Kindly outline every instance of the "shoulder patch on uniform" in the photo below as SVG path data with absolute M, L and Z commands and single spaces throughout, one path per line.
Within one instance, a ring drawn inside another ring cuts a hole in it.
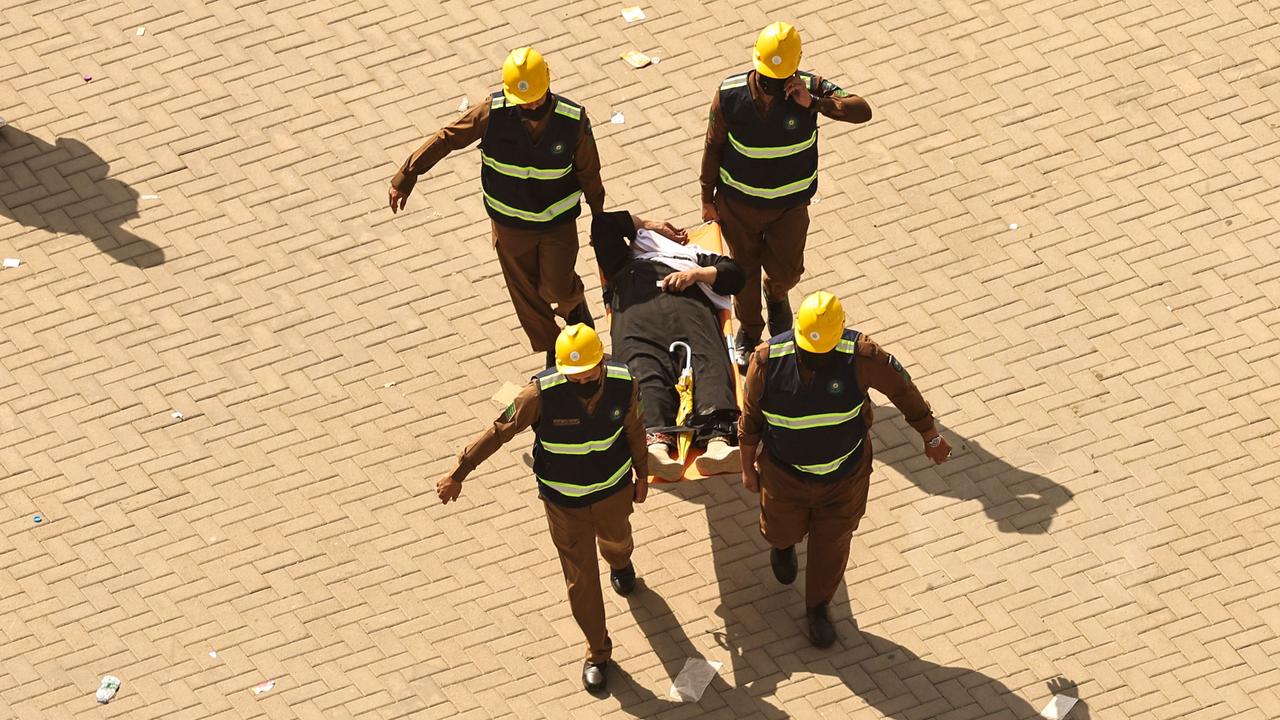
M 887 359 L 887 364 L 895 371 L 901 374 L 904 380 L 910 380 L 910 375 L 899 361 L 892 354 L 886 353 Z
M 501 420 L 504 422 L 508 422 L 512 420 L 516 412 L 516 404 L 513 400 L 506 408 L 501 415 Z

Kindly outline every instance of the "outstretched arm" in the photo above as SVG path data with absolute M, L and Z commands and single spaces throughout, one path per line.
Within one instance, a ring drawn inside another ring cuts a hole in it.
M 486 430 L 462 452 L 453 471 L 437 482 L 437 494 L 444 504 L 459 497 L 463 480 L 481 463 L 517 434 L 538 421 L 540 414 L 540 397 L 535 382 L 531 382 L 522 389 L 516 398 Z
M 466 112 L 458 119 L 437 132 L 406 160 L 392 180 L 389 194 L 393 213 L 403 208 L 420 175 L 426 172 L 451 152 L 464 148 L 480 139 L 486 131 L 489 118 L 490 105 L 487 98 Z
M 858 340 L 856 351 L 859 361 L 857 365 L 858 382 L 864 387 L 874 388 L 884 394 L 903 414 L 908 423 L 922 435 L 926 455 L 936 463 L 944 462 L 950 456 L 950 446 L 936 429 L 931 409 L 901 363 L 868 337 L 864 336 Z

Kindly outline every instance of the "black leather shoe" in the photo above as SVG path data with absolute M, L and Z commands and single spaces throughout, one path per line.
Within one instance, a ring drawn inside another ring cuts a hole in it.
M 636 575 L 633 564 L 626 567 L 620 570 L 611 570 L 610 575 L 611 584 L 616 593 L 620 596 L 627 596 L 635 589 L 636 581 Z
M 569 325 L 580 323 L 592 328 L 595 328 L 593 319 L 587 307 L 585 300 L 570 311 L 566 317 L 566 324 Z
M 794 546 L 782 550 L 771 548 L 771 564 L 776 580 L 785 585 L 792 584 L 796 579 L 798 567 L 796 552 Z
M 771 336 L 777 335 L 792 329 L 793 323 L 793 314 L 788 297 L 776 300 L 766 296 L 766 308 L 768 315 L 767 325 Z
M 755 349 L 759 345 L 760 339 L 758 336 L 753 338 L 747 336 L 745 330 L 741 329 L 735 334 L 733 351 L 734 360 L 741 372 L 745 373 L 749 364 L 750 358 Z
M 822 648 L 830 647 L 835 642 L 836 636 L 834 627 L 828 617 L 827 606 L 823 605 L 807 611 L 809 629 L 809 635 L 811 642 L 815 647 Z
M 607 672 L 608 662 L 596 663 L 592 663 L 589 661 L 583 665 L 582 679 L 584 688 L 589 692 L 595 693 L 602 692 L 607 688 Z

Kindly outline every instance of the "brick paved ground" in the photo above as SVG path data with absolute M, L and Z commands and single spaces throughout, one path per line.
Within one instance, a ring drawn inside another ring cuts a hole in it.
M 653 2 L 646 22 L 626 26 L 612 1 L 178 0 L 174 2 L 6 0 L 0 30 L 0 250 L 24 263 L 0 274 L 0 717 L 235 718 L 639 717 L 1028 718 L 1044 706 L 1056 677 L 1076 683 L 1085 700 L 1074 719 L 1271 718 L 1280 704 L 1280 457 L 1275 416 L 1280 412 L 1280 189 L 1280 2 L 1273 0 L 806 1 L 797 3 Z M 846 298 L 855 322 L 907 361 L 958 447 L 953 464 L 929 467 L 897 413 L 882 410 L 871 503 L 837 607 L 842 641 L 830 652 L 806 645 L 800 591 L 773 584 L 750 497 L 728 478 L 657 491 L 635 519 L 645 593 L 608 601 L 619 666 L 610 699 L 593 700 L 578 688 L 579 641 L 525 462 L 527 436 L 485 465 L 455 507 L 439 508 L 429 490 L 457 450 L 495 414 L 494 391 L 536 370 L 508 305 L 480 206 L 475 150 L 444 161 L 394 219 L 382 205 L 391 171 L 423 137 L 492 88 L 505 49 L 532 41 L 550 57 L 557 89 L 584 103 L 596 121 L 611 206 L 694 223 L 704 110 L 720 77 L 743 66 L 753 34 L 772 18 L 792 18 L 806 35 L 806 65 L 871 99 L 877 117 L 866 127 L 823 125 L 821 188 L 803 291 L 829 287 Z M 664 698 L 671 679 L 690 655 L 726 663 L 700 704 L 678 705 Z M 95 709 L 91 693 L 108 671 L 125 680 L 117 700 Z M 635 71 L 616 57 L 630 47 L 661 56 L 660 65 Z M 248 688 L 271 677 L 276 689 L 255 698 Z

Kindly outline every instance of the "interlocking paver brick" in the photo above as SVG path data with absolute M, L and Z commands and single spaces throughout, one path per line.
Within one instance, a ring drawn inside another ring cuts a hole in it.
M 777 9 L 759 2 L 650 3 L 645 22 L 625 24 L 612 3 L 362 0 L 237 4 L 182 1 L 161 13 L 112 0 L 18 1 L 5 6 L 0 46 L 0 250 L 24 263 L 0 274 L 0 716 L 59 718 L 90 711 L 98 678 L 111 671 L 125 679 L 121 694 L 100 712 L 112 717 L 681 717 L 1028 718 L 1045 703 L 1055 676 L 1080 683 L 1081 718 L 1263 718 L 1276 703 L 1280 676 L 1280 458 L 1274 441 L 1280 409 L 1280 288 L 1276 6 L 1270 2 L 1133 0 L 793 3 L 779 16 L 800 26 L 812 68 L 870 99 L 876 118 L 863 127 L 824 125 L 822 170 L 802 291 L 828 287 L 845 297 L 856 324 L 906 360 L 958 449 L 952 464 L 930 468 L 898 414 L 885 407 L 874 430 L 878 461 L 868 514 L 855 537 L 846 590 L 836 598 L 842 641 L 828 653 L 807 646 L 797 590 L 774 585 L 750 498 L 729 478 L 655 491 L 634 517 L 638 565 L 648 590 L 630 600 L 606 599 L 619 660 L 611 697 L 596 701 L 577 687 L 580 640 L 527 471 L 527 436 L 499 453 L 474 476 L 458 506 L 438 507 L 429 485 L 499 409 L 489 398 L 539 369 L 518 331 L 489 241 L 474 149 L 447 159 L 421 181 L 406 213 L 391 217 L 382 200 L 393 168 L 466 97 L 480 103 L 508 46 L 527 41 L 547 52 L 559 89 L 585 103 L 596 129 L 611 206 L 693 223 L 706 107 L 718 79 L 745 65 L 752 37 Z M 726 663 L 700 703 L 680 706 L 664 696 L 687 656 Z M 663 60 L 637 72 L 617 58 L 633 46 Z M 600 290 L 588 248 L 577 263 L 592 298 Z M 247 689 L 271 676 L 278 689 L 256 697 Z

